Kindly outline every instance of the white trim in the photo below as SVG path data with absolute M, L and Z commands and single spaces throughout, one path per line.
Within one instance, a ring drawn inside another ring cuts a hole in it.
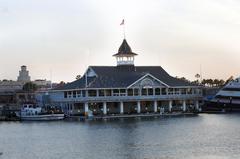
M 132 87 L 132 86 L 143 79 L 147 76 L 149 76 L 156 80 L 167 87 L 171 87 L 170 86 L 160 80 L 149 73 L 146 74 L 136 81 L 127 87 L 128 88 Z

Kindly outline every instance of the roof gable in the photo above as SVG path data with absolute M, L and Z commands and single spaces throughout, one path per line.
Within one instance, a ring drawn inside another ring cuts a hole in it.
M 142 77 L 130 85 L 129 84 L 128 88 L 135 87 L 169 87 L 168 85 L 163 82 L 152 75 L 148 73 Z

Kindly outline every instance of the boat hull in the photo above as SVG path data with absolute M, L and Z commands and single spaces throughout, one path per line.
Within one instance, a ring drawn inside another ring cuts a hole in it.
M 223 112 L 240 112 L 240 104 L 238 103 L 227 103 L 221 102 L 209 101 L 205 101 L 204 107 L 203 105 L 202 107 L 202 111 L 214 111 L 218 112 L 216 111 Z
M 59 120 L 63 120 L 64 118 L 64 114 L 48 114 L 46 115 L 41 115 L 25 116 L 20 116 L 20 120 L 27 121 L 50 121 Z

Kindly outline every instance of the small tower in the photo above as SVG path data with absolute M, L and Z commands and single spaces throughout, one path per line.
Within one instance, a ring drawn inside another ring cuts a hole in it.
M 117 61 L 117 66 L 128 65 L 133 65 L 134 67 L 134 58 L 137 54 L 133 52 L 132 52 L 131 48 L 128 44 L 126 40 L 127 39 L 124 39 L 120 47 L 119 48 L 118 53 L 117 53 L 112 56 L 115 56 Z
M 27 66 L 23 66 L 25 65 L 21 66 L 21 70 L 19 71 L 19 75 L 17 81 L 22 82 L 30 82 L 29 70 L 28 72 L 27 70 Z

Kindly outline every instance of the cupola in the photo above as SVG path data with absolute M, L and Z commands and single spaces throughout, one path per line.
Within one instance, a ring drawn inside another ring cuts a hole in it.
M 128 44 L 126 40 L 127 39 L 124 39 L 121 45 L 118 50 L 118 53 L 117 53 L 112 56 L 115 56 L 117 61 L 117 66 L 126 65 L 134 65 L 134 58 L 137 54 L 133 52 L 132 52 L 131 48 Z

